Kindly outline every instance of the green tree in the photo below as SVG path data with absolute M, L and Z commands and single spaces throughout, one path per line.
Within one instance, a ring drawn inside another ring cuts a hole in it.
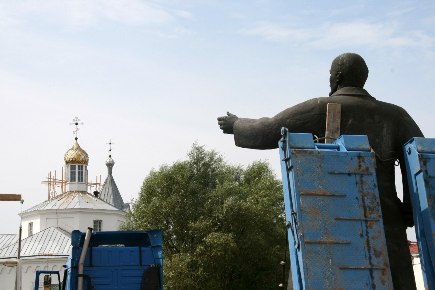
M 239 166 L 232 166 L 223 161 L 222 157 L 214 151 L 208 151 L 202 146 L 194 144 L 186 160 L 176 162 L 169 166 L 165 165 L 158 170 L 154 170 L 145 178 L 138 199 L 133 202 L 132 211 L 128 214 L 124 229 L 141 230 L 160 228 L 164 233 L 164 276 L 166 289 L 275 289 L 282 280 L 282 270 L 278 264 L 286 254 L 286 232 L 283 214 L 283 203 L 281 183 L 274 175 L 267 163 L 259 161 L 253 163 L 245 169 Z

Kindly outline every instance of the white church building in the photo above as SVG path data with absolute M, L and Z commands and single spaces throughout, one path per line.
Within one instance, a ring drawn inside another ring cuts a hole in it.
M 70 242 L 71 232 L 77 229 L 84 232 L 88 227 L 92 227 L 95 231 L 111 231 L 118 230 L 125 220 L 126 213 L 129 209 L 129 205 L 124 203 L 112 174 L 114 162 L 110 154 L 106 162 L 108 174 L 100 190 L 89 194 L 88 169 L 89 157 L 85 150 L 81 148 L 76 137 L 73 145 L 64 155 L 65 167 L 65 177 L 60 180 L 62 191 L 59 195 L 52 194 L 47 200 L 20 213 L 22 230 L 21 244 L 19 242 L 18 235 L 0 234 L 0 289 L 9 290 L 17 289 L 22 290 L 34 290 L 35 270 L 51 270 L 60 271 L 63 276 L 63 267 L 70 253 Z M 41 281 L 40 289 L 43 289 Z

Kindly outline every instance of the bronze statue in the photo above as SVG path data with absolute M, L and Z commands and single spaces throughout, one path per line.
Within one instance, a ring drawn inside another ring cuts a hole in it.
M 270 149 L 277 148 L 280 137 L 280 129 L 285 126 L 290 132 L 311 133 L 321 138 L 325 136 L 325 128 L 327 103 L 336 103 L 341 104 L 341 134 L 368 134 L 369 142 L 376 154 L 377 177 L 386 238 L 394 289 L 415 289 L 415 282 L 407 240 L 406 231 L 406 226 L 413 226 L 412 211 L 403 156 L 403 146 L 410 138 L 423 136 L 422 132 L 414 121 L 404 109 L 398 106 L 377 100 L 373 97 L 363 88 L 368 76 L 368 68 L 363 58 L 357 54 L 351 53 L 345 53 L 335 58 L 331 65 L 330 76 L 330 92 L 329 97 L 315 98 L 296 105 L 285 110 L 270 118 L 251 119 L 241 118 L 229 113 L 225 116 L 218 117 L 218 124 L 225 134 L 234 134 L 235 144 L 240 147 L 256 149 Z M 402 173 L 403 193 L 403 204 L 397 196 L 395 185 L 395 163 L 398 159 Z

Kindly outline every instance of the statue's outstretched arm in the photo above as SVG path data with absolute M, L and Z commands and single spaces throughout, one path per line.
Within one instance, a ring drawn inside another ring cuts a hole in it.
M 281 128 L 284 127 L 288 128 L 290 132 L 295 132 L 312 133 L 317 135 L 324 131 L 325 123 L 325 103 L 321 97 L 317 99 L 312 99 L 289 108 L 279 113 L 271 118 L 250 119 L 244 118 L 238 118 L 234 121 L 233 130 L 235 144 L 240 147 L 256 149 L 270 149 L 277 148 L 279 140 L 281 136 Z
M 218 122 L 218 124 L 223 132 L 223 133 L 228 134 L 233 134 L 233 127 L 235 122 L 238 118 L 237 116 L 229 112 L 228 111 L 226 116 L 221 116 L 217 118 Z

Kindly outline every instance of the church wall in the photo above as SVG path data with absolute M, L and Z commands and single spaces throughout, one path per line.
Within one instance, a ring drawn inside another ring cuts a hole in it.
M 46 216 L 45 219 L 45 228 L 52 227 L 58 227 L 66 231 L 71 232 L 78 226 L 78 219 L 71 216 L 58 215 L 55 215 L 51 216 Z
M 53 210 L 48 211 L 39 211 L 35 214 L 27 216 L 22 216 L 22 227 L 23 231 L 22 233 L 23 239 L 28 237 L 28 226 L 30 222 L 33 222 L 33 234 L 42 231 L 47 228 L 52 227 L 59 227 L 64 230 L 70 232 L 74 229 L 78 227 L 78 217 L 73 214 L 65 213 Z
M 2 288 L 0 289 L 15 289 L 16 271 L 16 266 L 12 267 L 7 266 L 0 264 L 0 284 Z
M 66 190 L 69 191 L 87 191 L 87 184 L 85 183 L 80 183 L 76 182 L 78 183 L 67 183 L 67 187 Z
M 63 279 L 63 265 L 66 264 L 67 257 L 57 257 L 53 258 L 42 258 L 20 259 L 20 266 L 9 267 L 5 266 L 0 263 L 0 289 L 15 289 L 15 283 L 16 279 L 17 269 L 21 269 L 21 282 L 22 290 L 34 290 L 35 276 L 35 272 L 38 270 L 51 270 L 60 272 L 61 280 Z M 40 285 L 39 289 L 43 290 L 43 274 L 40 277 Z M 52 277 L 52 282 L 57 282 L 57 278 Z
M 58 271 L 60 272 L 61 280 L 63 279 L 63 265 L 66 264 L 67 257 L 61 258 L 57 258 L 36 259 L 22 260 L 21 268 L 22 278 L 22 290 L 33 290 L 35 281 L 35 272 L 38 270 L 47 270 Z M 40 285 L 39 289 L 43 290 L 43 274 L 40 277 Z M 57 278 L 52 275 L 52 282 L 57 282 Z
M 121 211 L 101 211 L 99 212 L 85 213 L 81 216 L 79 229 L 84 232 L 89 227 L 94 227 L 94 220 L 102 220 L 102 231 L 114 231 L 119 230 L 120 226 L 125 220 L 125 213 Z
M 126 213 L 122 211 L 115 211 L 88 209 L 65 209 L 63 210 L 50 210 L 40 211 L 36 214 L 22 217 L 23 234 L 23 238 L 28 237 L 28 226 L 29 222 L 33 222 L 33 233 L 41 231 L 49 227 L 58 227 L 70 233 L 77 229 L 84 232 L 89 227 L 94 227 L 94 220 L 102 220 L 102 230 L 106 231 L 119 230 L 120 225 L 124 222 Z
M 38 214 L 33 214 L 33 215 L 22 217 L 22 237 L 23 239 L 28 237 L 29 235 L 29 223 L 32 222 L 33 224 L 33 234 L 37 233 L 37 232 L 41 231 L 41 224 L 40 215 Z

